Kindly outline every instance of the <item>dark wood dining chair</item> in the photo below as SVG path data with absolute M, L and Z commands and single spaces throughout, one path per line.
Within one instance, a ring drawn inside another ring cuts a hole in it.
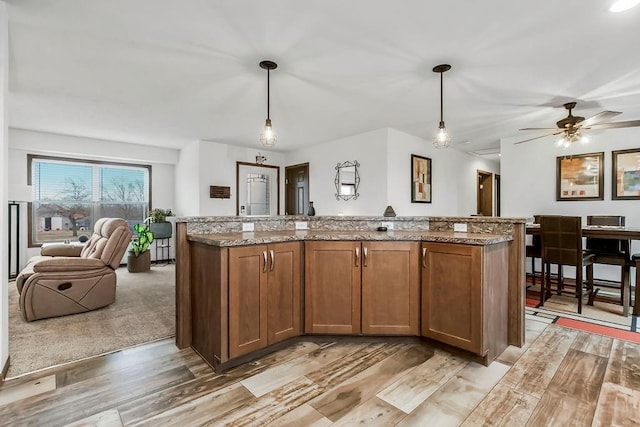
M 588 305 L 593 305 L 593 300 L 597 292 L 593 286 L 593 263 L 595 256 L 583 251 L 582 234 L 582 221 L 581 217 L 551 215 L 544 215 L 540 217 L 541 229 L 542 257 L 542 274 L 543 278 L 540 299 L 540 306 L 543 306 L 544 302 L 551 295 L 550 274 L 550 264 L 574 266 L 576 270 L 576 295 L 578 299 L 578 311 L 580 315 L 582 311 L 583 297 L 588 296 Z M 585 292 L 583 277 L 583 266 L 587 271 L 587 286 Z
M 542 252 L 541 239 L 541 235 L 532 235 L 532 241 L 531 245 L 526 245 L 526 257 L 531 258 L 531 271 L 532 283 L 535 287 L 536 282 L 536 278 L 535 263 L 536 258 L 541 258 Z M 539 224 L 540 219 L 540 215 L 534 215 L 534 224 Z M 542 283 L 542 277 L 541 280 Z
M 586 238 L 586 251 L 595 256 L 594 263 L 599 264 L 612 265 L 621 266 L 620 291 L 620 302 L 623 306 L 623 312 L 624 316 L 628 316 L 630 303 L 630 271 L 632 264 L 630 253 L 630 240 L 619 240 L 595 238 Z M 587 216 L 587 225 L 614 226 L 625 226 L 625 216 L 602 216 Z

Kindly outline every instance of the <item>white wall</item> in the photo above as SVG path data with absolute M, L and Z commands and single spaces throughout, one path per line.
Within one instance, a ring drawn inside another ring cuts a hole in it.
M 286 158 L 287 165 L 309 162 L 310 200 L 314 201 L 314 206 L 318 215 L 382 215 L 387 205 L 391 205 L 398 216 L 462 215 L 467 216 L 476 212 L 476 169 L 498 173 L 499 165 L 495 162 L 487 161 L 452 148 L 437 150 L 430 141 L 393 129 L 385 128 L 313 146 L 289 153 Z M 411 203 L 411 153 L 432 158 L 432 203 Z M 360 196 L 357 200 L 336 200 L 334 180 L 336 164 L 348 160 L 358 160 L 361 181 L 359 190 Z
M 488 161 L 453 148 L 438 149 L 433 146 L 432 142 L 394 129 L 389 129 L 388 152 L 388 189 L 387 200 L 393 207 L 398 216 L 467 216 L 476 213 L 477 203 L 476 185 L 478 169 L 494 173 L 499 173 L 499 166 L 497 162 Z M 432 203 L 411 203 L 411 153 L 432 159 Z
M 556 214 L 581 216 L 585 224 L 587 215 L 625 215 L 627 226 L 640 227 L 640 201 L 611 200 L 612 166 L 612 151 L 635 148 L 640 148 L 640 129 L 615 129 L 591 133 L 588 145 L 577 143 L 566 149 L 556 147 L 554 138 L 547 138 L 516 145 L 512 143 L 521 140 L 521 136 L 502 139 L 501 146 L 502 211 L 504 216 L 532 216 L 536 214 Z M 589 153 L 604 152 L 604 200 L 596 201 L 556 201 L 556 160 L 558 156 Z M 619 280 L 619 268 L 597 265 L 595 276 L 613 280 Z M 633 252 L 640 252 L 640 242 L 632 242 Z
M 199 185 L 197 194 L 200 200 L 198 215 L 208 216 L 213 215 L 236 215 L 236 199 L 237 195 L 236 182 L 236 162 L 242 162 L 255 163 L 255 159 L 259 152 L 268 159 L 263 164 L 280 166 L 280 180 L 279 184 L 280 194 L 280 213 L 284 215 L 284 154 L 262 149 L 256 137 L 255 148 L 241 147 L 207 141 L 200 141 L 199 160 Z M 209 188 L 211 185 L 226 186 L 231 187 L 231 199 L 210 198 Z
M 174 193 L 174 164 L 178 162 L 179 151 L 174 149 L 161 148 L 111 141 L 101 140 L 17 129 L 9 129 L 8 137 L 9 149 L 9 164 L 8 171 L 11 178 L 8 189 L 9 200 L 22 200 L 21 196 L 26 186 L 28 173 L 27 162 L 27 154 L 39 154 L 97 160 L 148 164 L 152 165 L 151 186 L 151 202 L 153 207 L 174 209 L 175 202 Z M 28 258 L 39 254 L 39 248 L 27 248 L 27 211 L 25 205 L 21 210 L 21 255 L 20 266 L 23 266 Z M 152 257 L 156 254 L 152 250 Z
M 388 133 L 387 129 L 380 129 L 304 148 L 287 154 L 286 159 L 286 166 L 309 162 L 309 200 L 314 202 L 316 215 L 382 215 L 387 205 L 387 166 L 386 161 Z M 337 200 L 335 196 L 336 192 L 334 181 L 336 174 L 336 164 L 356 160 L 360 163 L 359 172 L 360 177 L 359 198 L 355 200 Z
M 174 191 L 175 195 L 175 208 L 173 212 L 178 216 L 195 216 L 199 215 L 200 209 L 200 202 L 199 191 L 193 189 L 199 189 L 199 172 L 198 161 L 200 142 L 196 140 L 180 151 L 179 160 L 175 167 Z
M 8 166 L 8 144 L 7 140 L 8 126 L 7 102 L 8 86 L 8 17 L 6 4 L 0 0 L 0 225 L 0 271 L 0 309 L 0 372 L 4 367 L 9 356 L 8 329 L 8 259 L 7 249 L 8 245 L 7 224 L 8 183 L 9 179 Z

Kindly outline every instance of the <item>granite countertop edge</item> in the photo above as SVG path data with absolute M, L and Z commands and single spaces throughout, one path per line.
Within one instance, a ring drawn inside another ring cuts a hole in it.
M 274 231 L 198 234 L 187 234 L 187 240 L 219 247 L 228 247 L 299 241 L 419 241 L 477 245 L 490 245 L 514 240 L 511 235 L 426 231 L 390 231 L 384 232 L 370 231 L 355 231 L 351 232 L 335 231 L 299 230 L 295 231 Z
M 398 222 L 423 221 L 446 222 L 464 222 L 487 223 L 522 223 L 531 222 L 532 218 L 522 217 L 505 217 L 471 216 L 466 217 L 458 216 L 399 216 L 395 217 L 373 216 L 340 216 L 336 215 L 318 216 L 312 216 L 312 217 L 300 215 L 296 216 L 288 215 L 290 216 L 210 216 L 178 217 L 174 220 L 177 222 L 196 223 L 217 222 L 253 222 L 276 221 L 288 220 L 289 221 L 314 221 L 329 220 L 352 221 L 389 221 Z

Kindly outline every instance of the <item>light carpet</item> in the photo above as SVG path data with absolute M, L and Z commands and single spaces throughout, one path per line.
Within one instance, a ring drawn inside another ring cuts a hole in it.
M 116 301 L 110 306 L 97 310 L 79 314 L 29 322 L 23 320 L 19 311 L 19 295 L 14 282 L 9 282 L 9 341 L 10 365 L 7 377 L 12 378 L 41 369 L 98 355 L 149 342 L 175 335 L 175 273 L 173 264 L 153 266 L 150 272 L 140 273 L 129 273 L 125 266 L 117 269 Z

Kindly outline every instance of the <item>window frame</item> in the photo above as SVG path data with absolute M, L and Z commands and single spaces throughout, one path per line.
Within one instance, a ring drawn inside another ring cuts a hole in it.
M 119 167 L 129 167 L 144 168 L 148 170 L 149 181 L 148 185 L 149 193 L 149 197 L 148 206 L 150 211 L 152 208 L 152 196 L 153 192 L 152 185 L 152 165 L 146 164 L 131 163 L 90 159 L 44 155 L 27 153 L 27 185 L 32 186 L 32 169 L 34 159 L 41 160 L 48 160 L 83 164 L 104 165 Z M 34 242 L 33 235 L 33 201 L 27 202 L 28 244 L 28 248 L 37 248 L 42 246 L 42 243 Z

